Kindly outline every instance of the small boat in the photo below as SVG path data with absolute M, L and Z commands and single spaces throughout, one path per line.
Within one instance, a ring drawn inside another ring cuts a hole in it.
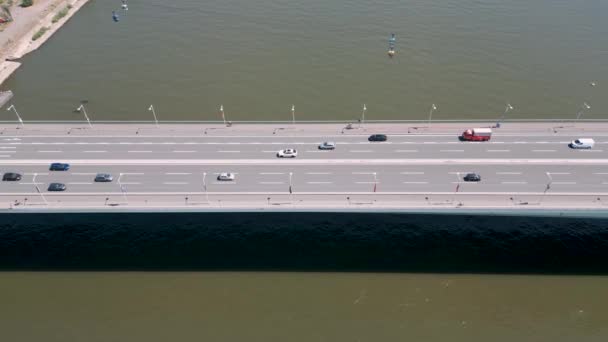
M 395 54 L 396 53 L 395 48 L 396 42 L 396 38 L 394 32 L 393 34 L 392 32 L 391 37 L 389 37 L 389 46 L 388 53 L 389 57 L 393 57 Z
M 112 11 L 112 18 L 114 22 L 118 22 L 120 19 L 118 15 L 115 11 Z
M 122 9 L 124 10 L 128 10 L 128 6 L 126 0 L 123 0 L 122 3 Z

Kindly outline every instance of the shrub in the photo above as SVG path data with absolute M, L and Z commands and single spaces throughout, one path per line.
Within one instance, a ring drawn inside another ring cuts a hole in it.
M 21 4 L 19 5 L 22 7 L 29 7 L 33 5 L 33 0 L 22 0 Z
M 41 27 L 32 37 L 32 41 L 34 41 L 40 38 L 45 32 L 49 30 L 49 27 Z
M 55 23 L 67 15 L 71 6 L 67 6 L 55 14 L 55 15 L 52 19 L 52 23 Z

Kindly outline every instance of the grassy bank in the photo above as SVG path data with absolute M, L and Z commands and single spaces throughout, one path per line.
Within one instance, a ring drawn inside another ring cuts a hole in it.
M 67 5 L 66 7 L 62 9 L 58 12 L 55 15 L 52 19 L 52 23 L 56 23 L 57 22 L 68 14 L 69 10 L 73 7 L 71 5 Z
M 50 28 L 48 27 L 41 27 L 32 37 L 32 41 L 35 41 L 45 34 Z

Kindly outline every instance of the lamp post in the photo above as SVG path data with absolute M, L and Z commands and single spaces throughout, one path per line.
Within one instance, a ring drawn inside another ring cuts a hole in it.
M 122 193 L 126 204 L 128 205 L 127 191 L 126 186 L 122 185 L 121 180 L 122 175 L 123 177 L 123 173 L 120 173 L 117 182 L 120 188 L 121 192 Z
M 581 108 L 577 114 L 576 120 L 578 121 L 583 114 L 585 110 L 588 110 L 592 108 L 585 102 L 584 102 Z
M 431 108 L 429 112 L 429 115 L 428 124 L 430 128 L 432 121 L 432 115 L 435 110 L 437 110 L 437 108 L 435 104 L 432 104 Z
M 541 197 L 539 201 L 539 204 L 541 204 L 544 199 L 545 196 L 548 191 L 550 190 L 551 186 L 553 180 L 551 174 L 548 172 L 546 172 L 546 174 L 548 178 L 548 184 L 547 182 L 544 192 L 543 190 L 543 194 Z
M 37 191 L 40 195 L 45 205 L 48 205 L 48 203 L 43 193 L 40 189 L 36 183 L 35 186 L 35 187 Z
M 295 125 L 295 105 L 292 105 L 291 111 L 292 113 L 292 124 Z
M 149 108 L 147 109 L 152 112 L 156 127 L 157 127 L 158 129 L 159 125 L 155 111 L 154 106 L 151 104 Z
M 293 191 L 292 190 L 292 182 L 293 172 L 289 172 L 289 187 L 290 201 L 293 202 L 292 195 Z
M 220 109 L 219 109 L 222 116 L 222 118 L 224 126 L 226 126 L 226 121 L 223 105 L 220 105 Z
M 81 104 L 77 109 L 78 112 L 82 111 L 87 122 L 90 128 L 92 128 L 92 125 L 86 112 L 86 108 L 85 110 L 84 104 Z
M 508 103 L 507 102 L 505 109 L 505 110 L 502 115 L 499 121 L 496 126 L 499 128 L 500 127 L 500 123 L 505 120 L 506 115 L 509 111 L 515 109 Z
M 10 104 L 12 105 L 7 108 L 7 111 L 10 111 L 12 109 L 14 111 L 21 126 L 24 127 L 24 125 L 23 121 L 20 116 L 14 105 L 15 104 Z
M 359 127 L 361 127 L 365 120 L 365 116 L 367 109 L 366 104 L 363 104 L 362 114 L 361 119 L 359 123 Z
M 206 177 L 207 173 L 205 171 L 203 174 L 203 181 L 202 179 L 203 184 L 203 188 L 205 195 L 207 203 L 209 203 L 208 192 L 207 193 Z

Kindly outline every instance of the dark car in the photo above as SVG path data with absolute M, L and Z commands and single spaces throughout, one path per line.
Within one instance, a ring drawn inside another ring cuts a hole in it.
M 473 173 L 469 173 L 464 176 L 464 181 L 471 182 L 477 182 L 481 181 L 481 178 L 479 174 Z
M 378 142 L 387 141 L 387 136 L 383 134 L 373 134 L 375 135 L 371 135 L 368 139 L 368 141 L 374 142 Z
M 52 163 L 49 168 L 50 171 L 67 171 L 70 169 L 70 165 L 66 163 Z
M 95 177 L 94 181 L 97 182 L 112 182 L 113 178 L 114 177 L 110 174 L 104 173 L 98 173 Z
M 3 176 L 2 180 L 5 181 L 20 181 L 22 178 L 21 174 L 15 173 L 5 173 Z
M 66 185 L 62 183 L 50 183 L 50 184 L 47 190 L 50 191 L 65 191 L 66 189 Z

